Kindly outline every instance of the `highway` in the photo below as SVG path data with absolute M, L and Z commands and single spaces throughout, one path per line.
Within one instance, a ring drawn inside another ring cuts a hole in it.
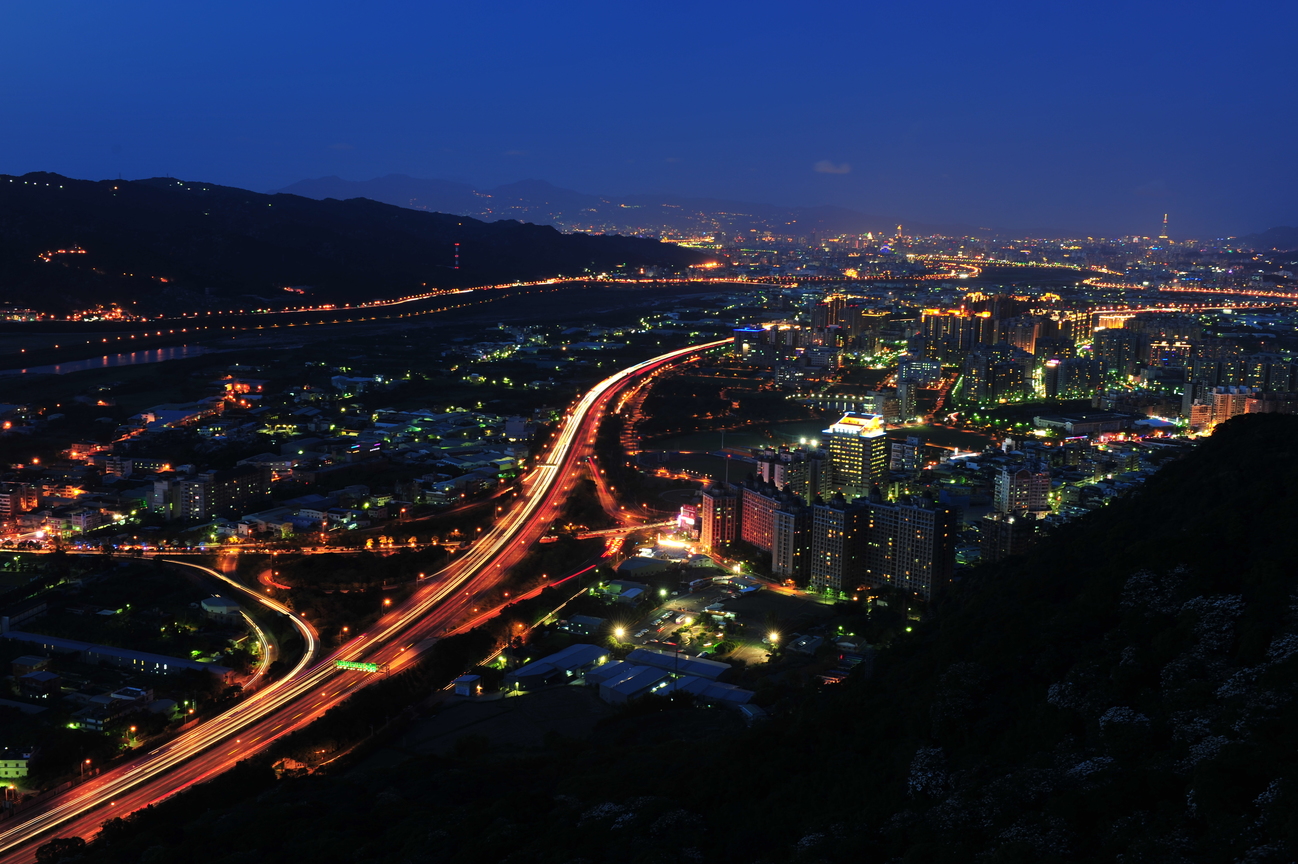
M 303 660 L 284 678 L 245 698 L 240 704 L 186 732 L 169 743 L 0 823 L 0 855 L 5 863 L 34 861 L 37 842 L 56 836 L 80 836 L 90 840 L 104 821 L 158 802 L 194 784 L 209 779 L 262 750 L 279 738 L 306 726 L 370 681 L 366 673 L 341 671 L 335 665 L 338 660 L 382 663 L 397 672 L 417 657 L 417 652 L 474 612 L 474 597 L 491 587 L 539 541 L 562 510 L 568 494 L 583 473 L 602 418 L 624 384 L 695 353 L 722 346 L 731 340 L 724 339 L 669 352 L 618 372 L 593 386 L 565 415 L 562 426 L 523 483 L 523 489 L 515 504 L 450 565 L 427 579 L 408 600 L 322 660 L 317 658 L 315 633 L 294 617 L 309 646 Z M 261 603 L 289 615 L 289 610 L 253 592 Z M 239 584 L 209 568 L 200 568 L 228 583 Z

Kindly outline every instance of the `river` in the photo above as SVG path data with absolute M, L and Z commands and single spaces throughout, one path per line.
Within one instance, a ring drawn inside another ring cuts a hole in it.
M 97 358 L 17 369 L 0 370 L 0 377 L 34 374 L 66 374 L 83 371 L 164 362 L 170 360 L 190 358 L 212 353 L 213 349 L 195 345 L 175 346 L 102 356 Z

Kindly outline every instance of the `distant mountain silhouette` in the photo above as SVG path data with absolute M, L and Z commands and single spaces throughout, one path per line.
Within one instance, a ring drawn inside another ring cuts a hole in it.
M 289 194 L 268 195 L 219 185 L 162 178 L 134 181 L 82 181 L 43 172 L 18 176 L 0 175 L 0 303 L 53 312 L 117 301 L 142 309 L 173 311 L 231 304 L 222 298 L 250 295 L 284 303 L 286 287 L 303 286 L 313 300 L 352 302 L 407 295 L 427 286 L 464 286 L 603 271 L 624 265 L 680 267 L 707 260 L 701 252 L 650 240 L 614 236 L 564 235 L 552 227 L 422 212 L 362 198 L 323 201 Z M 432 180 L 427 189 L 441 189 L 442 201 L 475 194 Z M 459 270 L 455 269 L 455 243 L 459 243 Z
M 658 234 L 665 231 L 712 234 L 720 233 L 731 238 L 751 235 L 800 236 L 874 232 L 892 233 L 899 221 L 835 206 L 793 207 L 661 194 L 598 196 L 558 187 L 541 180 L 525 180 L 489 189 L 476 189 L 468 184 L 394 174 L 366 181 L 348 181 L 335 176 L 301 181 L 278 191 L 318 199 L 363 197 L 403 207 L 461 214 L 484 220 L 515 219 L 554 226 L 563 230 Z M 904 223 L 907 234 L 989 235 L 1006 232 L 966 225 L 915 223 Z
M 1278 250 L 1298 250 L 1298 227 L 1283 226 L 1272 228 L 1262 232 L 1238 238 L 1241 244 L 1259 251 Z

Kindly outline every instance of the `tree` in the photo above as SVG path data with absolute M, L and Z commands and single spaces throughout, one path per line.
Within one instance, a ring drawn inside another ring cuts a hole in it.
M 85 840 L 79 837 L 68 837 L 66 838 L 55 838 L 37 848 L 36 855 L 36 860 L 42 864 L 77 859 L 85 850 L 87 845 Z

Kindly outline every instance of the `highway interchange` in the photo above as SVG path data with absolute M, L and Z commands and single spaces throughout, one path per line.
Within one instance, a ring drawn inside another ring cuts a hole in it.
M 473 545 L 442 571 L 430 576 L 410 599 L 381 618 L 368 632 L 360 634 L 325 657 L 312 627 L 285 607 L 210 568 L 189 562 L 173 562 L 202 569 L 278 613 L 289 616 L 308 646 L 301 659 L 283 678 L 245 697 L 238 705 L 184 732 L 167 743 L 0 822 L 0 861 L 16 864 L 34 861 L 37 843 L 58 835 L 92 838 L 104 821 L 151 805 L 233 767 L 238 762 L 264 751 L 272 742 L 308 725 L 372 680 L 363 673 L 338 670 L 336 660 L 380 663 L 397 672 L 464 618 L 475 596 L 496 584 L 546 532 L 563 509 L 568 493 L 582 476 L 601 421 L 624 386 L 691 355 L 727 344 L 729 338 L 675 350 L 619 371 L 592 387 L 565 415 L 562 426 L 523 483 L 516 501 Z

